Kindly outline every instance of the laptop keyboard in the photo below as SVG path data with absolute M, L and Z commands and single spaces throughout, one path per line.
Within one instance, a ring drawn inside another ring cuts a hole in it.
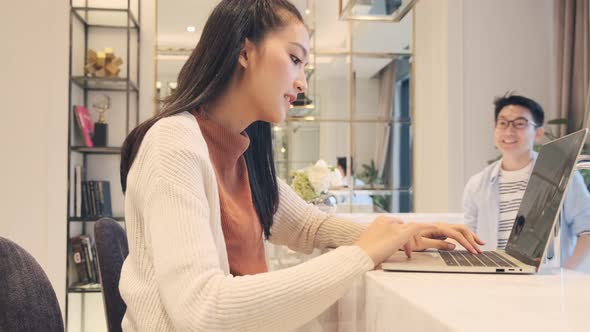
M 476 255 L 464 250 L 460 251 L 454 250 L 456 251 L 439 251 L 446 265 L 451 266 L 472 266 L 505 267 L 518 267 L 494 251 L 485 251 Z

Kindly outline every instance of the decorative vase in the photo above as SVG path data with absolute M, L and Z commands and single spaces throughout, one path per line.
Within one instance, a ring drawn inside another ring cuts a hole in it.
M 319 196 L 308 202 L 312 204 L 313 204 L 317 207 L 322 211 L 329 214 L 334 213 L 336 212 L 337 206 L 337 198 L 332 194 L 328 192 L 324 192 Z

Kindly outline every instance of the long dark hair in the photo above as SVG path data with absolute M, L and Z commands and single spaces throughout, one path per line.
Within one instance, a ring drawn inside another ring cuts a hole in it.
M 179 73 L 177 88 L 173 94 L 164 100 L 162 112 L 139 125 L 127 137 L 122 147 L 120 171 L 122 188 L 125 193 L 127 186 L 127 176 L 146 133 L 160 119 L 187 111 L 195 111 L 212 102 L 227 88 L 238 62 L 240 52 L 247 38 L 257 46 L 267 33 L 285 25 L 288 18 L 294 18 L 303 23 L 302 14 L 287 0 L 222 0 L 215 8 L 206 23 L 199 42 Z M 244 155 L 247 167 L 254 205 L 266 238 L 270 237 L 270 228 L 279 203 L 278 188 L 273 158 L 271 124 L 258 120 L 245 129 L 250 139 L 250 145 Z

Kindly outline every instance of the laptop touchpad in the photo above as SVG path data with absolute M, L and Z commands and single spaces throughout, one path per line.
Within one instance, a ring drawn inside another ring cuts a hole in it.
M 439 253 L 435 251 L 413 252 L 411 258 L 407 258 L 407 257 L 403 251 L 399 251 L 386 260 L 387 263 L 394 263 L 402 265 L 413 264 L 418 264 L 422 265 L 425 264 L 429 264 L 426 266 L 446 266 Z

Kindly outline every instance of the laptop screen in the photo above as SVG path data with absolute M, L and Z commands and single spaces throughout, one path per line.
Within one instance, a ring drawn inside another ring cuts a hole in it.
M 585 140 L 587 129 L 584 129 L 546 144 L 542 146 L 534 166 L 507 244 L 506 252 L 527 264 L 538 267 L 542 260 L 557 216 L 567 188 L 572 171 L 579 153 Z

